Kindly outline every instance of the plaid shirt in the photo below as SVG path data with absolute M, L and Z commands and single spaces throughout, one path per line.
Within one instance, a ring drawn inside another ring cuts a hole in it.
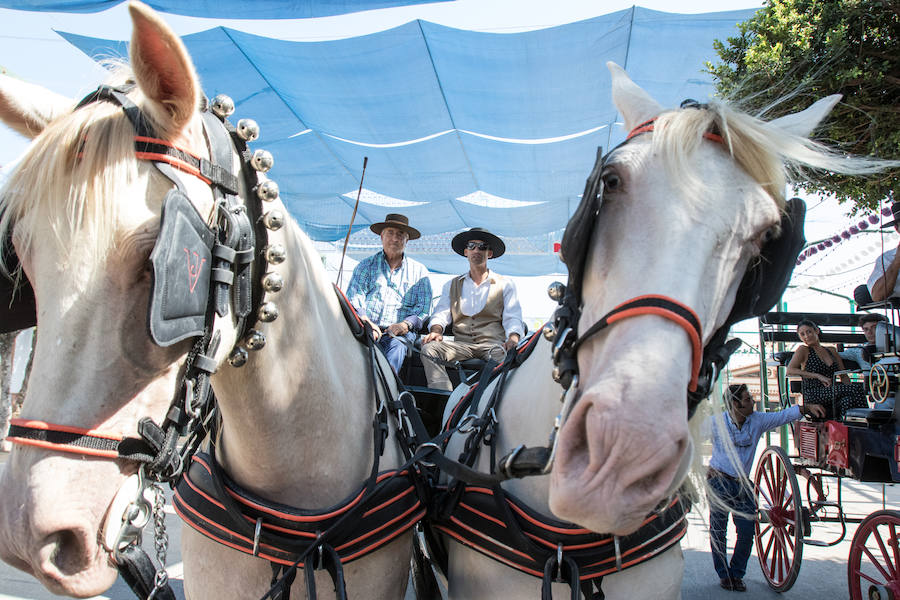
M 391 271 L 382 250 L 377 253 L 361 261 L 354 270 L 346 292 L 348 299 L 361 316 L 365 316 L 380 326 L 385 326 L 405 320 L 409 322 L 412 329 L 418 329 L 429 313 L 432 297 L 432 288 L 426 267 L 405 255 L 398 269 Z

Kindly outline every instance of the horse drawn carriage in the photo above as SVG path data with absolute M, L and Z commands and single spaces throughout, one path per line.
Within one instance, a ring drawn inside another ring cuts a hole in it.
M 867 515 L 848 514 L 844 509 L 843 484 L 844 479 L 888 485 L 900 482 L 900 409 L 898 403 L 900 368 L 898 330 L 886 321 L 878 324 L 871 371 L 864 371 L 853 361 L 845 359 L 846 370 L 837 372 L 834 377 L 849 376 L 855 385 L 866 386 L 870 408 L 851 408 L 840 418 L 798 422 L 793 424 L 794 454 L 788 454 L 780 445 L 771 445 L 763 451 L 753 476 L 758 506 L 755 544 L 762 571 L 771 588 L 780 592 L 791 589 L 799 573 L 804 546 L 835 546 L 846 538 L 849 524 L 859 524 L 850 544 L 847 572 L 851 600 L 900 598 L 900 510 L 884 508 Z M 802 319 L 810 319 L 822 326 L 821 341 L 836 343 L 864 343 L 866 338 L 850 329 L 857 324 L 859 314 L 771 312 L 759 318 L 762 345 L 796 341 L 795 327 Z M 793 352 L 774 352 L 778 366 L 778 403 L 782 409 L 791 405 L 791 396 L 799 392 L 799 381 L 787 378 L 783 372 Z M 812 525 L 817 523 L 839 523 L 840 532 L 835 539 L 814 539 Z M 806 478 L 805 497 L 798 480 L 798 472 Z M 875 309 L 882 306 L 869 305 L 862 308 Z M 765 355 L 761 372 L 765 376 Z
M 132 66 L 77 103 L 0 75 L 0 119 L 35 141 L 3 188 L 0 204 L 0 240 L 18 257 L 37 298 L 39 331 L 22 419 L 14 424 L 15 449 L 0 478 L 0 557 L 33 575 L 55 593 L 85 597 L 102 593 L 122 571 L 142 597 L 172 598 L 163 569 L 134 554 L 133 505 L 119 498 L 160 499 L 159 483 L 176 485 L 175 509 L 189 525 L 181 533 L 186 595 L 194 599 L 300 595 L 333 585 L 337 597 L 399 598 L 406 592 L 414 528 L 424 519 L 446 524 L 457 516 L 437 513 L 424 474 L 436 464 L 457 486 L 446 490 L 469 515 L 444 528 L 451 596 L 521 598 L 541 591 L 611 598 L 678 598 L 684 561 L 678 543 L 685 529 L 679 490 L 694 456 L 688 422 L 736 345 L 726 339 L 731 324 L 766 312 L 783 293 L 802 243 L 803 202 L 785 199 L 786 163 L 849 173 L 873 172 L 886 165 L 829 152 L 807 137 L 840 98 L 832 95 L 799 112 L 766 122 L 717 102 L 666 110 L 611 62 L 613 99 L 629 132 L 627 141 L 598 158 L 562 243 L 570 278 L 552 328 L 535 337 L 528 365 L 506 378 L 503 404 L 480 382 L 459 422 L 431 440 L 413 418 L 417 409 L 358 319 L 340 301 L 309 238 L 289 216 L 276 186 L 264 175 L 274 164 L 270 153 L 247 147 L 260 133 L 254 120 L 227 121 L 236 106 L 224 94 L 205 102 L 192 61 L 180 39 L 147 7 L 135 1 L 129 8 L 135 30 L 129 48 Z M 214 422 L 205 452 L 177 444 L 184 433 L 202 432 Z M 218 419 L 208 420 L 212 388 Z

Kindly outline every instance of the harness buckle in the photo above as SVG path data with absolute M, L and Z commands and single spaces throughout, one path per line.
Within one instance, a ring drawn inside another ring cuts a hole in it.
M 414 454 L 418 454 L 421 449 L 425 448 L 432 448 L 439 453 L 443 452 L 441 448 L 437 443 L 429 441 L 421 444 L 416 448 Z M 431 468 L 437 466 L 433 463 L 427 461 L 423 459 L 419 459 L 417 462 L 422 465 Z
M 261 534 L 262 522 L 263 521 L 262 517 L 258 517 L 256 521 L 254 535 L 252 553 L 254 557 L 258 556 L 259 550 L 259 546 Z
M 470 433 L 475 430 L 477 426 L 475 422 L 477 419 L 477 414 L 469 413 L 462 419 L 457 427 L 457 432 L 463 434 Z
M 498 466 L 501 473 L 506 479 L 512 479 L 515 477 L 510 469 L 519 453 L 525 448 L 525 444 L 520 444 L 503 460 L 502 460 Z
M 562 573 L 563 551 L 563 546 L 562 542 L 558 543 L 556 561 L 556 572 L 554 578 L 556 582 L 562 581 Z
M 574 332 L 572 327 L 565 327 L 557 336 L 552 351 L 552 358 L 555 364 L 559 362 L 559 355 L 563 347 L 567 342 L 569 338 Z

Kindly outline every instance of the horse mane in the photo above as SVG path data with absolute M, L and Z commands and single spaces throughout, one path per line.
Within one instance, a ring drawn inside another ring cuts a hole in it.
M 703 183 L 692 179 L 691 157 L 707 132 L 717 132 L 723 139 L 722 145 L 744 171 L 764 188 L 767 194 L 783 208 L 786 185 L 802 178 L 805 169 L 837 172 L 851 175 L 872 173 L 884 169 L 886 162 L 878 159 L 844 155 L 806 137 L 790 133 L 760 118 L 741 111 L 722 101 L 712 100 L 705 111 L 692 108 L 664 112 L 657 119 L 653 134 L 653 148 L 665 157 L 668 174 L 684 186 L 699 186 Z M 780 100 L 771 105 L 778 106 Z
M 16 241 L 21 253 L 27 253 L 36 236 L 41 234 L 41 243 L 47 243 L 46 227 L 49 223 L 51 240 L 59 245 L 61 259 L 66 260 L 75 234 L 90 240 L 94 256 L 100 258 L 116 245 L 115 235 L 117 218 L 116 200 L 138 177 L 138 162 L 134 153 L 134 131 L 130 122 L 118 105 L 108 102 L 94 102 L 60 117 L 46 127 L 34 140 L 0 190 L 0 240 L 5 239 L 15 226 Z M 114 72 L 106 83 L 114 86 L 129 82 L 131 70 L 123 64 L 110 65 Z M 155 128 L 159 123 L 138 87 L 128 96 L 145 111 Z M 5 270 L 4 245 L 0 243 L 0 270 Z

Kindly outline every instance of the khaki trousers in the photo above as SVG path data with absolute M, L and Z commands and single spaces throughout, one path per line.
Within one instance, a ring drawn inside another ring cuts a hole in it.
M 443 340 L 430 342 L 422 346 L 421 357 L 426 376 L 428 387 L 446 390 L 452 390 L 452 386 L 445 367 L 441 363 L 430 360 L 435 358 L 445 362 L 460 361 L 476 358 L 484 360 L 493 360 L 501 363 L 506 356 L 506 352 L 501 343 L 488 342 L 479 344 L 472 342 Z

